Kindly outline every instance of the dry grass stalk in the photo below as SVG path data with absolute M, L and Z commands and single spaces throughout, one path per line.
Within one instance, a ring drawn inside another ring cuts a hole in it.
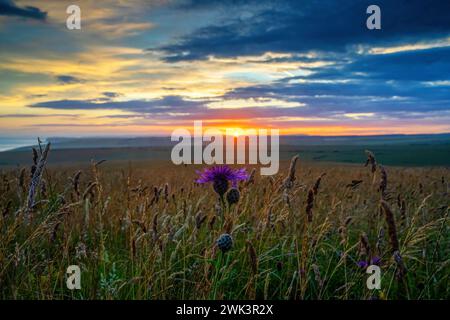
M 41 179 L 41 190 L 40 188 L 41 197 L 45 199 L 48 198 L 47 189 L 47 183 L 45 179 Z
M 395 222 L 394 215 L 389 205 L 386 201 L 382 200 L 381 201 L 381 205 L 385 216 L 385 220 L 388 228 L 388 233 L 392 252 L 398 251 L 399 249 L 399 245 L 397 233 L 397 230 Z
M 43 172 L 47 161 L 48 153 L 50 149 L 50 143 L 48 143 L 45 148 L 40 157 L 35 169 L 30 183 L 28 196 L 27 201 L 27 206 L 28 218 L 31 211 L 35 204 L 35 198 L 39 187 L 41 182 Z
M 33 146 L 32 151 L 32 156 L 33 164 L 30 169 L 30 178 L 32 178 L 36 170 L 39 157 L 39 155 L 36 149 Z
M 213 215 L 210 220 L 209 223 L 209 229 L 212 230 L 213 230 L 216 219 L 216 215 Z
M 253 168 L 248 179 L 245 184 L 247 186 L 251 184 L 254 184 L 255 180 L 256 168 Z
M 360 237 L 360 241 L 361 255 L 365 256 L 370 257 L 371 253 L 371 251 L 367 234 L 366 233 L 362 233 Z
M 78 197 L 80 196 L 79 186 L 80 178 L 82 172 L 81 170 L 77 172 L 71 180 L 72 182 L 73 188 Z
M 9 200 L 7 204 L 3 210 L 2 215 L 3 218 L 9 215 L 12 204 L 12 200 Z
M 19 175 L 18 184 L 20 192 L 21 193 L 23 193 L 25 190 L 26 189 L 25 184 L 25 168 L 22 168 Z
M 397 249 L 393 254 L 394 260 L 396 263 L 397 267 L 397 271 L 396 275 L 399 280 L 403 279 L 404 275 L 406 274 L 407 270 L 404 263 L 403 259 L 399 251 Z
M 284 189 L 282 196 L 283 201 L 287 204 L 288 207 L 291 208 L 291 202 L 289 194 L 287 190 L 289 189 Z
M 91 182 L 86 189 L 83 194 L 82 198 L 85 199 L 90 195 L 92 199 L 93 197 L 93 189 L 97 186 L 97 182 Z
M 382 228 L 380 228 L 377 237 L 376 248 L 379 256 L 382 256 L 383 249 L 384 235 L 384 229 Z
M 158 213 L 156 213 L 153 218 L 152 224 L 153 238 L 154 241 L 157 241 L 159 237 L 158 232 Z
M 201 210 L 199 210 L 195 217 L 195 222 L 197 230 L 199 230 L 204 221 L 206 220 L 207 216 L 206 214 L 203 214 Z
M 322 173 L 316 180 L 315 185 L 314 183 L 313 189 L 314 195 L 317 195 L 319 187 L 320 187 L 321 180 L 326 174 L 327 173 Z
M 406 207 L 406 202 L 405 200 L 401 200 L 400 209 L 400 211 L 401 223 L 400 223 L 402 227 L 406 226 L 407 222 Z
M 36 165 L 37 165 L 37 162 L 39 158 L 39 155 L 36 149 L 33 146 L 32 150 L 33 156 L 32 161 L 33 159 L 33 164 Z
M 167 204 L 169 201 L 169 185 L 167 182 L 164 186 L 164 199 Z
M 339 228 L 338 227 L 338 232 L 341 238 L 340 244 L 343 245 L 344 245 L 347 243 L 348 239 L 348 233 L 347 235 L 348 228 L 352 221 L 353 220 L 351 216 L 347 216 L 344 221 L 341 221 L 341 224 Z
M 374 173 L 375 173 L 377 164 L 375 157 L 372 151 L 366 150 L 367 159 L 365 164 L 366 168 L 370 163 L 371 167 L 371 172 Z
M 251 241 L 248 240 L 246 241 L 247 245 L 247 249 L 248 251 L 251 268 L 253 275 L 257 275 L 258 271 L 258 260 L 257 256 L 256 251 L 251 242 Z
M 295 175 L 296 169 L 296 164 L 299 158 L 298 154 L 297 156 L 296 154 L 291 160 L 288 174 L 286 178 L 284 179 L 283 183 L 283 187 L 286 189 L 291 189 L 294 185 L 295 179 L 296 179 Z
M 218 203 L 215 203 L 214 209 L 215 211 L 215 215 L 219 217 L 223 217 L 224 213 L 223 206 L 219 203 L 221 202 L 217 202 Z
M 321 276 L 320 270 L 318 265 L 316 264 L 312 264 L 312 268 L 315 276 L 315 279 L 318 284 L 319 288 L 322 288 L 324 284 L 324 282 Z
M 224 222 L 224 233 L 232 234 L 231 233 L 234 225 L 234 221 L 232 217 L 231 216 L 227 216 Z
M 448 191 L 448 184 L 447 184 L 445 179 L 443 175 L 441 178 L 441 180 L 442 190 L 444 195 L 446 195 Z
M 272 212 L 273 206 L 274 205 L 270 204 L 267 210 L 266 217 L 266 227 L 269 228 L 273 229 L 274 228 L 273 221 L 273 216 Z
M 314 197 L 314 193 L 313 189 L 310 189 L 308 192 L 307 200 L 306 205 L 306 209 L 305 209 L 307 217 L 309 223 L 311 223 L 313 218 L 313 213 Z
M 131 221 L 133 222 L 133 223 L 139 226 L 143 233 L 147 233 L 147 229 L 143 221 L 135 219 Z
M 383 200 L 386 200 L 387 181 L 387 174 L 385 168 L 382 166 L 380 166 L 380 180 L 379 191 L 381 192 L 381 196 Z
M 351 180 L 353 181 L 345 186 L 348 188 L 350 188 L 354 190 L 355 189 L 364 181 L 362 180 Z

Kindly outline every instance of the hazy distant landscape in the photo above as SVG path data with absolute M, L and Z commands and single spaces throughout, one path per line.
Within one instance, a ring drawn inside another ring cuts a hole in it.
M 400 166 L 450 166 L 450 134 L 421 135 L 356 136 L 341 136 L 331 137 L 309 136 L 280 136 L 280 159 L 285 160 L 299 153 L 303 161 L 323 162 L 360 163 L 365 159 L 364 150 L 369 149 L 377 154 L 380 163 L 387 165 Z M 93 138 L 47 138 L 52 144 L 52 156 L 49 160 L 49 164 L 80 163 L 87 163 L 91 160 L 126 161 L 155 160 L 170 160 L 170 153 L 172 146 L 177 142 L 171 142 L 169 137 L 129 137 L 123 138 L 109 137 Z M 0 152 L 0 166 L 7 167 L 29 164 L 32 145 L 11 150 Z

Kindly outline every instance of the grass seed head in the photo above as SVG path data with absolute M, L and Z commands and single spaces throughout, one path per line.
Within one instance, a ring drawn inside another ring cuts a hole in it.
M 296 154 L 291 160 L 288 174 L 286 178 L 284 179 L 283 183 L 283 187 L 286 189 L 291 189 L 294 185 L 295 179 L 296 179 L 295 175 L 296 171 L 296 164 L 299 158 L 298 154 L 297 156 Z
M 392 252 L 398 251 L 399 249 L 399 245 L 397 233 L 397 230 L 395 222 L 394 215 L 389 205 L 386 201 L 382 200 L 381 201 L 381 205 L 385 216 L 385 220 L 388 228 L 388 233 Z
M 258 260 L 257 256 L 256 251 L 251 242 L 252 241 L 247 240 L 247 247 L 250 261 L 252 272 L 255 276 L 258 272 Z
M 313 216 L 314 195 L 314 193 L 313 188 L 312 190 L 311 188 L 308 192 L 306 207 L 306 213 L 308 220 L 308 222 L 312 222 Z
M 374 173 L 375 173 L 377 164 L 375 157 L 375 156 L 372 151 L 366 150 L 367 159 L 365 165 L 366 166 L 371 165 L 371 172 Z

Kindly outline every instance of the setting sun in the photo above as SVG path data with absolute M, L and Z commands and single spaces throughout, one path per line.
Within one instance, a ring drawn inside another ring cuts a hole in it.
M 237 138 L 243 134 L 243 130 L 240 128 L 227 128 L 227 133 L 231 133 L 235 138 Z

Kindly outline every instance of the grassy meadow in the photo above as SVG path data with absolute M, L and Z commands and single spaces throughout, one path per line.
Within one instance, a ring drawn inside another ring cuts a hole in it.
M 362 163 L 340 164 L 305 161 L 301 153 L 297 162 L 284 159 L 278 174 L 270 177 L 260 176 L 258 167 L 246 166 L 252 178 L 239 184 L 240 200 L 231 205 L 219 198 L 210 184 L 201 185 L 194 182 L 201 166 L 187 165 L 177 166 L 163 160 L 98 162 L 46 166 L 41 160 L 46 157 L 46 150 L 37 151 L 33 157 L 29 153 L 29 164 L 2 170 L 0 180 L 0 299 L 449 299 L 450 250 L 449 187 L 450 171 L 448 167 L 402 167 L 380 166 L 369 152 L 368 165 L 364 166 L 365 153 L 361 148 Z M 71 290 L 66 288 L 66 270 L 69 265 L 78 265 L 81 269 L 81 290 Z M 381 290 L 368 290 L 366 266 L 377 263 L 381 269 Z M 233 240 L 231 250 L 222 253 L 215 241 L 224 233 L 229 233 Z

